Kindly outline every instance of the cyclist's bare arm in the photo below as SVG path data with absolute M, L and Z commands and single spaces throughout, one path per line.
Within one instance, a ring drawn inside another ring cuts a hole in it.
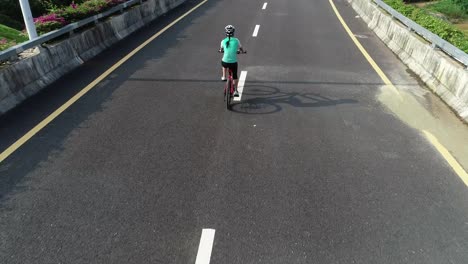
M 222 40 L 220 44 L 219 52 L 223 53 L 224 51 L 223 44 L 222 46 L 223 42 Z
M 246 53 L 246 51 L 244 50 L 242 45 L 241 44 L 240 39 L 239 42 L 239 51 L 242 53 Z

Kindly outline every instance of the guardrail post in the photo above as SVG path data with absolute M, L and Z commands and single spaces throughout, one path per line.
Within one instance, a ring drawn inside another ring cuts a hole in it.
M 49 50 L 45 43 L 42 44 L 38 46 L 37 47 L 39 51 L 39 53 L 47 52 Z

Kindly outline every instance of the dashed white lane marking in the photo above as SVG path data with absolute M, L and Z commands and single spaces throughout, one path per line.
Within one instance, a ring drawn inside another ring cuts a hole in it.
M 211 255 L 214 239 L 215 234 L 215 230 L 213 229 L 203 229 L 198 250 L 197 256 L 195 264 L 209 264 L 210 262 Z
M 256 25 L 253 33 L 253 37 L 257 37 L 260 26 L 261 25 Z
M 266 1 L 263 5 L 262 9 L 265 10 L 267 6 L 268 3 Z
M 239 97 L 234 97 L 234 101 L 241 101 L 241 99 L 243 91 L 246 78 L 247 74 L 247 71 L 242 71 L 240 75 L 239 81 L 238 84 L 237 89 L 239 93 Z

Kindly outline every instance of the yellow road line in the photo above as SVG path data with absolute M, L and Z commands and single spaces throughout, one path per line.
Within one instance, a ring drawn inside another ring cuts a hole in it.
M 337 9 L 333 1 L 334 0 L 329 0 L 330 3 L 337 17 L 343 26 L 350 37 L 358 48 L 380 77 L 386 85 L 396 92 L 401 99 L 402 99 L 401 95 L 396 88 L 385 74 L 368 53 L 360 43 L 349 28 Z M 436 137 L 429 132 L 425 130 L 421 132 L 423 132 L 429 141 L 441 154 L 456 173 L 463 181 L 468 188 L 468 174 L 444 146 L 440 143 Z
M 438 140 L 434 135 L 429 132 L 425 130 L 421 131 L 423 132 L 431 144 L 435 146 L 435 147 L 441 154 L 446 160 L 449 164 L 459 176 L 468 188 L 468 174 L 452 155 L 450 153 Z
M 158 37 L 163 33 L 188 15 L 207 2 L 209 0 L 205 0 L 200 3 L 168 25 L 144 42 L 107 70 L 70 99 L 28 132 L 9 147 L 0 154 L 0 163 L 4 161 L 8 157 L 36 134 L 46 126 L 89 91 L 95 87 L 99 83 L 110 75 L 114 71 L 147 45 L 152 41 Z
M 338 19 L 341 23 L 347 33 L 369 63 L 385 84 L 390 88 L 399 96 L 400 96 L 400 94 L 396 88 L 386 75 L 373 59 L 368 53 L 355 36 L 346 23 L 340 14 L 333 1 L 334 0 L 329 0 L 330 4 L 336 15 Z

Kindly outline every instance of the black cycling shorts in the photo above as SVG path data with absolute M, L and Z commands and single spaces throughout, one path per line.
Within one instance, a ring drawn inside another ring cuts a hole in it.
M 221 63 L 223 68 L 227 68 L 232 70 L 233 74 L 233 79 L 236 80 L 238 79 L 238 64 L 237 62 L 233 63 L 227 63 L 223 61 Z

